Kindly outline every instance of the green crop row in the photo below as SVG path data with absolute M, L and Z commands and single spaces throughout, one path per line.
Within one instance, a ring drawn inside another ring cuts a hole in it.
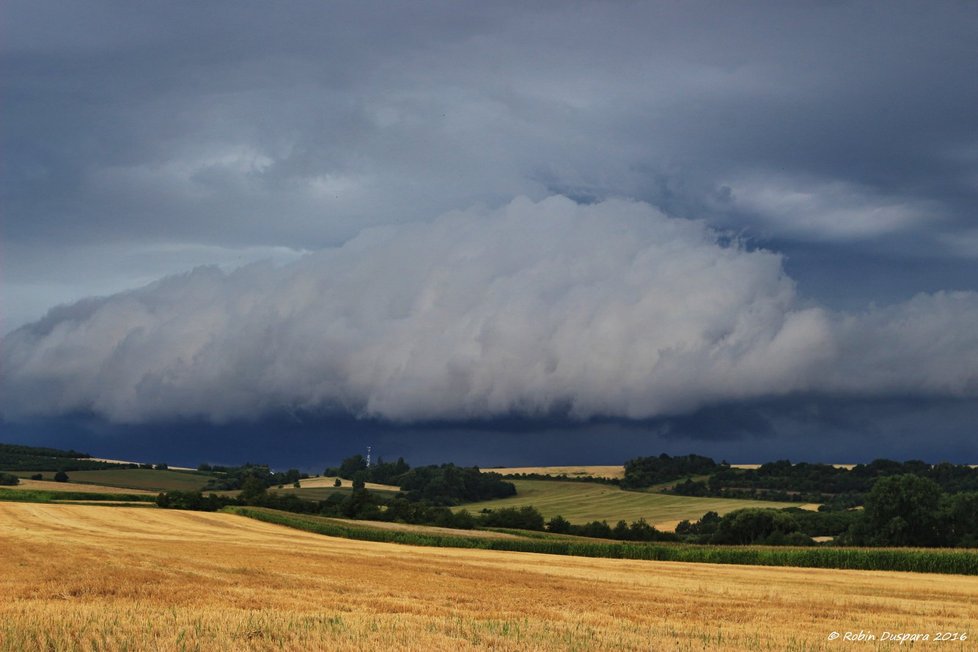
M 385 530 L 342 523 L 320 517 L 295 514 L 260 508 L 228 507 L 225 511 L 267 522 L 325 535 L 354 539 L 424 546 L 468 548 L 607 558 L 705 563 L 917 572 L 978 575 L 978 552 L 964 550 L 806 547 L 805 548 L 644 543 L 527 538 L 519 539 L 496 539 L 438 534 L 419 532 Z

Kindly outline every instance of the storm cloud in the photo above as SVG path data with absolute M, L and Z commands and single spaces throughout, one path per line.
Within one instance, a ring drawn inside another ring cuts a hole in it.
M 978 397 L 978 293 L 963 292 L 920 295 L 906 302 L 852 314 L 833 312 L 799 296 L 777 253 L 746 247 L 698 221 L 670 218 L 642 202 L 611 200 L 585 206 L 558 195 L 536 203 L 522 197 L 501 208 L 456 211 L 429 221 L 366 230 L 340 247 L 325 249 L 286 264 L 258 263 L 226 273 L 209 266 L 135 290 L 65 306 L 4 338 L 2 354 L 3 415 L 15 418 L 87 413 L 115 422 L 137 423 L 186 418 L 221 422 L 262 417 L 290 410 L 369 417 L 399 422 L 524 417 L 619 417 L 638 419 L 684 413 L 722 402 L 809 393 L 867 396 L 895 394 Z
M 538 200 L 557 193 L 585 203 L 621 196 L 648 202 L 670 215 L 701 219 L 789 255 L 787 269 L 810 294 L 831 305 L 906 300 L 918 291 L 977 290 L 978 144 L 974 106 L 978 106 L 978 12 L 971 3 L 578 3 L 571 9 L 561 3 L 298 2 L 280 11 L 260 2 L 141 3 L 11 0 L 0 7 L 0 73 L 4 118 L 0 123 L 0 199 L 4 207 L 4 333 L 39 317 L 52 305 L 117 291 L 200 264 L 217 263 L 225 269 L 272 255 L 338 246 L 367 227 L 412 222 L 479 203 L 499 207 L 522 195 Z M 821 278 L 846 268 L 846 298 L 822 289 Z M 926 263 L 924 272 L 901 273 L 919 260 Z M 816 256 L 804 255 L 825 242 L 833 248 Z
M 780 2 L 587 3 L 299 1 L 280 7 L 249 0 L 190 2 L 8 0 L 0 5 L 0 431 L 4 440 L 84 446 L 125 456 L 124 445 L 184 458 L 207 432 L 258 460 L 270 441 L 297 460 L 322 443 L 341 456 L 348 436 L 365 445 L 387 429 L 398 450 L 430 460 L 453 446 L 459 458 L 554 462 L 553 442 L 564 442 L 564 461 L 618 460 L 654 445 L 678 454 L 707 445 L 717 455 L 823 450 L 841 459 L 893 445 L 908 455 L 940 454 L 974 462 L 978 333 L 978 8 L 974 3 Z

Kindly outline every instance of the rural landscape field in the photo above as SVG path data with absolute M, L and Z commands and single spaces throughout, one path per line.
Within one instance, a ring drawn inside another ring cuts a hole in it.
M 258 650 L 469 649 L 528 650 L 839 650 L 827 637 L 832 631 L 925 632 L 969 629 L 978 619 L 978 577 L 788 568 L 768 568 L 558 557 L 525 553 L 424 548 L 323 537 L 230 515 L 104 507 L 0 503 L 0 650 Z M 940 649 L 971 649 L 966 643 L 944 643 Z
M 297 1 L 0 0 L 0 652 L 454 652 L 458 651 L 829 652 L 978 650 L 978 2 L 780 1 Z

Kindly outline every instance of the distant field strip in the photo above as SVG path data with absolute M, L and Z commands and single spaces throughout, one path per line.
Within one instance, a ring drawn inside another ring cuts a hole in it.
M 0 487 L 0 501 L 19 502 L 34 502 L 45 503 L 75 501 L 89 502 L 93 501 L 104 502 L 135 502 L 152 504 L 155 497 L 151 494 L 126 492 L 122 494 L 119 489 L 113 489 L 111 493 L 100 493 L 88 491 L 77 492 L 73 491 L 53 491 L 33 489 L 20 489 L 8 487 Z
M 594 483 L 539 480 L 512 480 L 518 489 L 516 497 L 466 504 L 464 508 L 475 513 L 482 508 L 497 509 L 503 507 L 534 506 L 548 519 L 559 514 L 575 524 L 598 520 L 606 520 L 613 524 L 620 519 L 630 522 L 641 518 L 663 529 L 674 529 L 676 523 L 682 519 L 697 520 L 710 510 L 721 514 L 747 507 L 759 507 L 776 508 L 801 505 L 797 503 L 788 503 L 719 498 L 702 498 L 653 493 L 624 491 L 615 486 Z
M 347 519 L 330 519 L 338 523 L 358 527 L 369 527 L 383 530 L 409 532 L 437 535 L 451 535 L 456 536 L 461 532 L 456 529 L 433 526 L 418 525 L 402 523 L 374 521 L 362 521 Z M 472 535 L 480 538 L 493 539 L 520 539 L 517 535 L 501 532 L 482 530 L 469 530 Z
M 755 462 L 750 464 L 730 464 L 731 468 L 740 469 L 755 470 L 761 467 L 763 465 Z M 857 464 L 846 464 L 840 463 L 838 464 L 830 464 L 833 468 L 852 470 Z
M 352 480 L 341 480 L 341 487 L 335 487 L 335 478 L 331 477 L 307 478 L 300 481 L 300 488 L 296 489 L 291 485 L 286 485 L 282 488 L 271 487 L 270 491 L 281 494 L 293 494 L 303 499 L 319 501 L 328 499 L 331 495 L 338 494 L 345 496 L 352 492 Z M 365 488 L 374 492 L 391 495 L 399 492 L 400 488 L 396 486 L 373 483 L 365 483 Z M 238 492 L 225 492 L 230 496 Z
M 337 478 L 333 476 L 322 476 L 318 477 L 308 478 L 300 480 L 300 487 L 303 489 L 316 488 L 333 488 Z M 367 482 L 364 487 L 369 490 L 397 492 L 401 490 L 398 486 Z M 352 488 L 352 480 L 340 479 L 341 487 Z
M 99 485 L 106 487 L 137 489 L 155 492 L 172 490 L 195 491 L 202 489 L 207 484 L 208 476 L 191 472 L 148 469 L 110 469 L 104 470 L 68 471 L 69 478 L 72 482 Z M 53 478 L 53 472 L 42 472 L 45 479 Z M 17 476 L 29 477 L 33 472 L 18 472 Z
M 624 465 L 612 465 L 610 466 L 562 466 L 493 468 L 481 469 L 485 472 L 492 472 L 504 475 L 529 474 L 549 475 L 554 476 L 565 475 L 571 477 L 580 477 L 587 476 L 614 479 L 624 477 Z
M 5 486 L 4 489 L 21 490 L 46 491 L 84 493 L 119 493 L 120 487 L 69 482 L 42 481 L 21 478 L 19 484 L 14 486 Z M 150 495 L 155 496 L 158 492 L 138 489 L 126 488 L 126 494 Z
M 565 475 L 572 477 L 588 476 L 614 479 L 624 477 L 624 465 L 609 465 L 605 466 L 554 466 L 520 467 L 487 468 L 482 471 L 490 471 L 505 475 L 524 474 L 535 474 L 556 476 Z M 757 469 L 762 465 L 758 463 L 750 463 L 748 464 L 731 464 L 731 468 L 744 469 Z M 831 464 L 836 468 L 852 469 L 856 464 Z
M 842 649 L 826 639 L 829 632 L 853 630 L 904 632 L 969 631 L 978 620 L 978 578 L 919 574 L 728 566 L 565 557 L 495 551 L 416 547 L 324 537 L 222 513 L 6 503 L 0 509 L 0 650 L 269 650 L 581 650 L 802 650 L 814 652 Z M 974 649 L 970 643 L 939 643 L 940 650 Z M 871 649 L 904 649 L 884 644 Z

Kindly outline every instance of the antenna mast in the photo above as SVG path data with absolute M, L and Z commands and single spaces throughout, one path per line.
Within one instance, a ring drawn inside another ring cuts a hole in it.
M 368 468 L 370 467 L 371 463 L 371 446 L 368 445 L 367 450 L 366 464 Z

